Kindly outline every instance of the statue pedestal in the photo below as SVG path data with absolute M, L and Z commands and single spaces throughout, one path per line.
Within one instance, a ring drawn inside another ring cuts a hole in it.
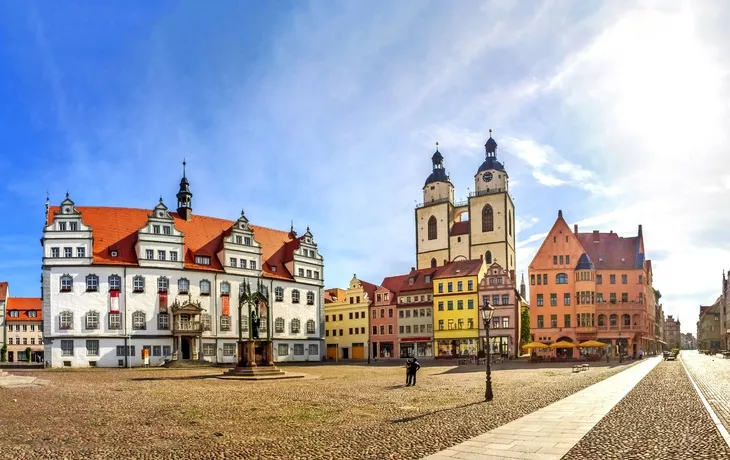
M 288 374 L 276 367 L 273 361 L 273 342 L 268 340 L 253 340 L 238 341 L 239 362 L 236 367 L 226 372 L 221 378 L 232 378 L 246 380 L 262 380 L 286 378 L 300 378 L 304 375 Z

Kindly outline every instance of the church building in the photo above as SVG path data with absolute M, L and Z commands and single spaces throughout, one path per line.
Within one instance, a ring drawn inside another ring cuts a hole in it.
M 324 351 L 323 260 L 309 228 L 300 236 L 291 228 L 288 232 L 252 225 L 243 211 L 235 221 L 193 214 L 191 185 L 184 170 L 177 197 L 177 211 L 170 211 L 162 199 L 149 209 L 88 206 L 77 206 L 68 194 L 58 207 L 46 206 L 46 221 L 43 233 L 42 304 L 44 323 L 44 356 L 52 367 L 139 366 L 148 358 L 149 366 L 156 366 L 170 360 L 203 360 L 215 363 L 237 363 L 237 340 L 248 337 L 251 324 L 247 308 L 240 309 L 238 298 L 246 285 L 268 295 L 268 306 L 260 314 L 260 338 L 272 340 L 275 361 L 320 361 Z
M 490 129 L 490 136 L 485 145 L 485 159 L 474 175 L 474 191 L 469 194 L 468 200 L 459 202 L 454 200 L 454 187 L 444 166 L 444 157 L 438 148 L 432 157 L 432 172 L 427 179 L 423 188 L 423 202 L 415 209 L 417 268 L 440 267 L 449 262 L 463 260 L 477 260 L 481 258 L 487 266 L 497 262 L 508 272 L 515 270 L 515 207 L 509 192 L 508 175 L 503 165 L 496 157 L 497 143 L 492 137 Z

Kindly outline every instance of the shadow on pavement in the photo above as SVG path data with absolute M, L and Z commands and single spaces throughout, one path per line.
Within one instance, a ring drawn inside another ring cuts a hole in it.
M 481 404 L 485 401 L 478 401 L 458 406 L 436 410 L 413 416 L 392 420 L 391 423 L 404 423 L 420 419 L 421 418 L 439 413 L 454 410 L 466 408 L 471 406 Z

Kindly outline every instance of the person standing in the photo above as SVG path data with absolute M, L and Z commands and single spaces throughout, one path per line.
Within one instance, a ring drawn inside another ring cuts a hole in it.
M 420 368 L 420 364 L 414 356 L 410 361 L 409 365 L 407 369 L 407 386 L 416 386 L 416 373 Z

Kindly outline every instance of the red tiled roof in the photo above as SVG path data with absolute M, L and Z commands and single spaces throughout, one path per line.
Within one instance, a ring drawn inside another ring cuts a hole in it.
M 0 282 L 0 301 L 4 301 L 7 299 L 8 283 L 6 282 Z
M 424 290 L 428 289 L 428 290 L 432 289 L 432 282 L 434 275 L 439 268 L 429 267 L 423 269 L 413 270 L 407 275 L 405 277 L 403 284 L 400 288 L 400 291 L 407 292 Z M 431 275 L 431 282 L 426 282 L 426 275 Z M 409 277 L 414 277 L 414 284 L 409 284 Z
M 453 236 L 469 234 L 470 230 L 470 225 L 469 221 L 462 221 L 454 223 L 451 229 L 450 235 Z
M 409 275 L 395 275 L 397 276 L 386 277 L 380 285 L 394 294 L 390 298 L 390 304 L 394 306 L 397 302 L 397 296 L 400 291 L 402 286 L 404 282 L 408 283 L 407 282 Z
M 438 279 L 477 275 L 481 269 L 483 264 L 482 260 L 477 259 L 473 260 L 462 260 L 449 263 L 439 268 L 438 269 L 433 277 L 434 279 Z
M 81 215 L 82 221 L 93 229 L 93 263 L 100 265 L 138 265 L 134 247 L 136 243 L 138 230 L 147 224 L 151 209 L 76 206 Z M 205 216 L 193 215 L 190 221 L 180 218 L 176 212 L 170 212 L 176 228 L 184 233 L 184 268 L 189 269 L 223 272 L 223 268 L 215 253 L 222 247 L 224 235 L 228 234 L 233 225 L 234 221 Z M 270 278 L 293 279 L 284 264 L 288 250 L 294 245 L 289 245 L 295 238 L 288 232 L 251 225 L 255 240 L 262 246 L 262 276 Z M 194 264 L 195 254 L 210 256 L 211 266 Z M 50 207 L 48 226 L 52 221 L 59 207 Z M 110 250 L 118 250 L 118 257 L 112 257 Z M 272 271 L 272 266 L 276 266 L 276 272 Z
M 639 237 L 620 237 L 615 233 L 598 233 L 598 238 L 599 242 L 594 242 L 594 233 L 580 233 L 574 234 L 594 264 L 597 269 L 628 269 L 637 268 L 636 265 Z
M 378 288 L 378 286 L 368 282 L 362 280 L 358 280 L 361 284 L 364 290 L 368 295 L 368 298 L 371 304 L 375 299 L 375 292 Z
M 24 298 L 12 297 L 7 300 L 6 313 L 6 319 L 9 321 L 42 321 L 42 302 L 41 298 Z M 19 317 L 10 317 L 10 311 L 20 311 Z M 28 311 L 36 310 L 36 317 L 32 317 L 28 316 Z

